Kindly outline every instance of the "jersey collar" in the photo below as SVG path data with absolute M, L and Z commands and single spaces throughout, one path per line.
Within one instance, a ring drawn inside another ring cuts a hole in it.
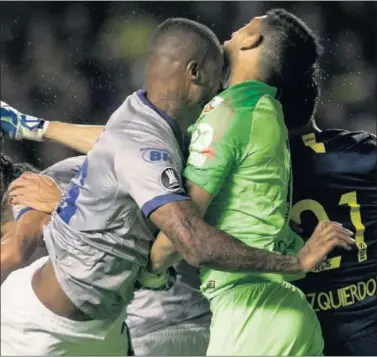
M 273 86 L 271 86 L 264 82 L 256 80 L 252 80 L 250 81 L 245 81 L 241 83 L 229 87 L 221 94 L 225 96 L 228 95 L 232 95 L 236 93 L 242 96 L 248 96 L 254 94 L 267 94 L 277 99 L 280 95 L 280 94 L 277 88 Z
M 177 140 L 180 147 L 182 153 L 186 156 L 185 153 L 187 144 L 186 143 L 186 139 L 182 137 L 182 132 L 177 124 L 175 119 L 149 101 L 149 100 L 146 95 L 147 91 L 145 89 L 141 89 L 136 92 L 139 98 L 142 102 L 145 105 L 149 107 L 158 114 L 167 122 L 174 134 Z
M 149 107 L 157 113 L 166 121 L 173 131 L 175 134 L 175 131 L 180 129 L 176 123 L 175 119 L 149 101 L 149 100 L 146 95 L 146 93 L 147 93 L 145 89 L 141 89 L 137 91 L 137 94 L 140 99 L 143 103 L 145 105 Z

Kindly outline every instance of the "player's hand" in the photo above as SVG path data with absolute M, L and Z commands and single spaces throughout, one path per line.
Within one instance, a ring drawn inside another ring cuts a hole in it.
M 353 245 L 355 244 L 355 240 L 352 237 L 354 233 L 344 228 L 339 224 L 335 222 L 321 221 L 317 226 L 311 237 L 300 251 L 298 256 L 300 268 L 304 272 L 309 272 L 319 263 L 323 261 L 332 250 L 336 247 L 341 247 L 347 250 L 351 250 Z
M 149 272 L 146 268 L 142 267 L 139 272 L 135 285 L 135 289 L 139 290 L 140 289 L 152 290 L 157 291 L 164 291 L 168 290 L 175 284 L 176 278 L 176 273 L 174 267 L 169 267 L 164 273 L 156 275 Z
M 51 177 L 39 175 L 29 172 L 25 172 L 17 179 L 13 181 L 9 187 L 9 203 L 12 205 L 22 205 L 44 213 L 50 213 L 54 211 L 61 199 L 62 193 Z
M 29 115 L 24 114 L 15 109 L 11 107 L 5 102 L 1 101 L 1 131 L 2 135 L 9 138 L 13 140 L 21 140 L 26 139 L 36 141 L 43 141 L 43 136 L 48 126 L 49 122 L 39 118 Z

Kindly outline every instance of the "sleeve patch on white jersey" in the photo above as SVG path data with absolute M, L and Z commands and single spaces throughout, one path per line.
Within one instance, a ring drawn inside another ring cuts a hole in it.
M 180 179 L 180 175 L 178 175 L 175 169 L 171 167 L 170 167 L 163 169 L 160 175 L 160 183 L 162 187 L 171 192 L 175 192 L 181 190 L 182 190 L 181 180 Z

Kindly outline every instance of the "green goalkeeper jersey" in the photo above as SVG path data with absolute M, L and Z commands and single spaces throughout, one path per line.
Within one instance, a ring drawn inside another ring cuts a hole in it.
M 229 88 L 213 99 L 204 109 L 202 114 L 192 129 L 189 159 L 183 176 L 214 196 L 204 218 L 208 223 L 239 239 L 247 245 L 282 254 L 296 254 L 303 244 L 303 240 L 289 229 L 289 219 L 291 200 L 291 170 L 288 134 L 281 105 L 276 98 L 277 89 L 259 81 L 247 81 Z M 262 273 L 230 273 L 209 269 L 201 269 L 202 290 L 209 299 L 221 292 L 240 284 L 270 281 L 294 280 L 303 276 L 284 276 L 280 274 Z

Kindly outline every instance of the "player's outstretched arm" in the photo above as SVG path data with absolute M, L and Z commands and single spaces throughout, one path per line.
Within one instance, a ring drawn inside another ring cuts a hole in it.
M 74 150 L 80 153 L 87 154 L 91 150 L 104 127 L 105 126 L 89 125 L 80 125 L 72 124 L 61 122 L 50 122 L 45 133 L 43 139 L 59 144 Z
M 248 246 L 235 238 L 205 223 L 193 203 L 186 201 L 171 202 L 155 210 L 151 215 L 152 220 L 171 240 L 175 247 L 190 264 L 199 267 L 204 267 L 231 272 L 236 271 L 278 272 L 289 273 L 307 272 L 314 268 L 336 246 L 347 247 L 355 243 L 351 237 L 353 233 L 332 222 L 321 222 L 311 238 L 297 256 L 286 256 Z
M 13 108 L 4 102 L 1 102 L 1 131 L 4 136 L 14 140 L 21 140 L 25 139 L 35 141 L 42 141 L 47 140 L 57 143 L 84 154 L 91 150 L 98 136 L 103 129 L 103 126 L 91 125 L 79 125 L 54 121 L 49 121 L 29 115 L 24 114 Z
M 45 224 L 47 224 L 50 219 L 50 215 L 41 212 L 30 210 L 23 215 L 16 224 L 1 241 L 1 284 L 11 272 L 20 268 L 26 264 L 31 256 L 42 242 L 42 229 Z

